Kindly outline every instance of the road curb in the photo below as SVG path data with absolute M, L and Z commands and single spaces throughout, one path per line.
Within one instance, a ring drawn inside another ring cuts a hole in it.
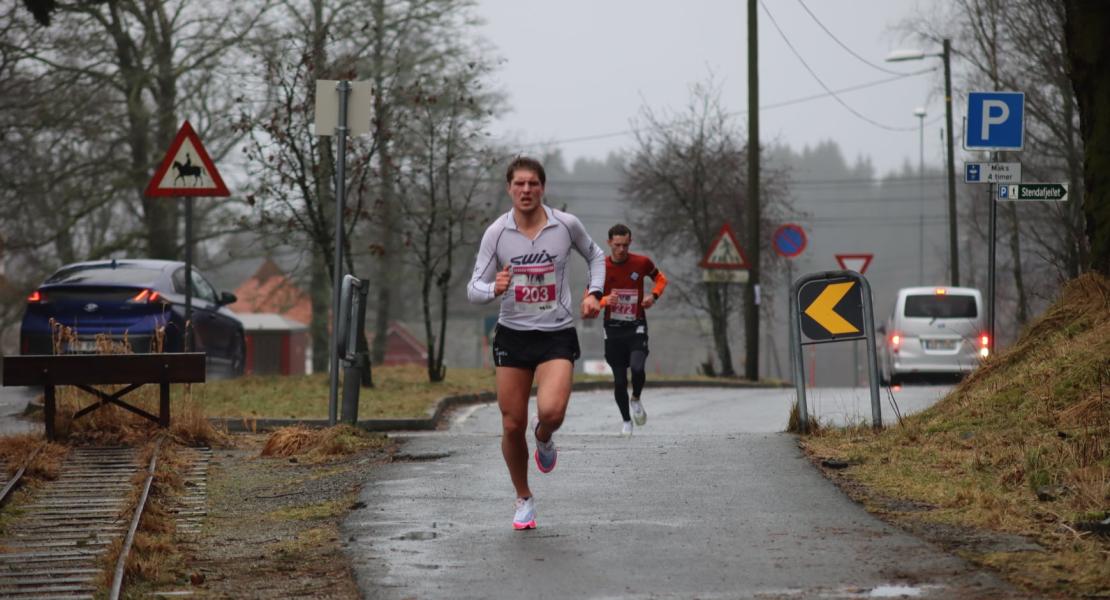
M 372 432 L 428 431 L 437 429 L 444 423 L 449 413 L 457 408 L 496 401 L 496 393 L 486 392 L 448 396 L 440 399 L 426 418 L 370 419 L 357 421 L 358 427 Z M 327 419 L 291 419 L 214 417 L 209 419 L 213 425 L 231 432 L 262 431 L 297 425 L 308 427 L 328 427 Z M 789 387 L 784 383 L 754 383 L 739 380 L 727 381 L 679 380 L 662 382 L 653 389 L 678 388 L 776 388 Z M 572 391 L 595 391 L 612 389 L 612 381 L 575 382 L 572 386 Z

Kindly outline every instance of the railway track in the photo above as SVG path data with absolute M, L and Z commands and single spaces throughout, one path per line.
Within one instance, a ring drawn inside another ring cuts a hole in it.
M 18 487 L 21 481 L 23 475 L 29 465 L 30 465 L 45 446 L 45 444 L 36 448 L 23 463 L 14 472 L 10 477 L 6 476 L 9 470 L 9 466 L 6 460 L 0 458 L 0 475 L 7 477 L 0 485 L 0 507 Z
M 141 504 L 133 511 L 128 509 L 136 487 L 149 489 L 149 477 L 136 481 L 136 474 L 143 470 L 154 473 L 154 460 L 148 465 L 138 463 L 137 448 L 74 448 L 67 458 L 58 478 L 43 485 L 28 503 L 13 510 L 4 534 L 0 539 L 0 598 L 91 598 L 104 588 L 104 557 L 114 540 L 124 537 L 126 551 L 140 519 Z M 207 469 L 211 452 L 206 449 L 184 449 L 182 454 L 191 460 L 184 474 L 187 492 L 171 506 L 180 534 L 198 533 L 204 515 Z M 119 592 L 125 554 L 116 566 L 115 581 L 108 597 L 116 597 Z

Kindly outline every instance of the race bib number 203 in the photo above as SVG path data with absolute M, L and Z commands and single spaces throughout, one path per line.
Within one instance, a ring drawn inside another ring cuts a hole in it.
M 544 312 L 555 308 L 557 299 L 555 276 L 555 265 L 551 263 L 537 265 L 513 266 L 511 283 L 517 308 L 523 312 L 534 313 Z

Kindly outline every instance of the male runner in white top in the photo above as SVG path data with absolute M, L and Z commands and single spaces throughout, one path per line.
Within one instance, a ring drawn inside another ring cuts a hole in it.
M 490 224 L 483 237 L 467 292 L 471 303 L 487 303 L 500 296 L 501 306 L 493 346 L 498 401 L 503 423 L 502 451 L 517 497 L 513 526 L 517 530 L 536 528 L 534 503 L 528 483 L 528 446 L 526 441 L 528 401 L 534 380 L 537 386 L 537 418 L 531 427 L 536 439 L 535 462 L 543 474 L 554 470 L 558 454 L 551 436 L 563 422 L 570 395 L 574 362 L 580 354 L 573 318 L 570 289 L 566 271 L 572 248 L 589 261 L 589 292 L 580 302 L 579 313 L 582 318 L 597 318 L 604 282 L 605 256 L 575 216 L 542 205 L 546 177 L 542 165 L 534 159 L 519 157 L 508 166 L 506 177 L 513 208 Z

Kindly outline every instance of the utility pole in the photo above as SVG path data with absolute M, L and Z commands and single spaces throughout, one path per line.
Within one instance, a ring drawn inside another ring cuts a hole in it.
M 918 226 L 919 232 L 919 245 L 918 256 L 919 268 L 918 285 L 925 286 L 927 282 L 924 277 L 924 201 L 924 173 L 923 160 L 924 118 L 926 114 L 924 107 L 919 107 L 915 109 L 914 114 L 919 120 L 919 170 L 918 174 L 919 182 L 918 188 L 919 196 L 918 206 L 919 210 Z
M 758 0 L 748 0 L 748 81 L 749 91 L 748 193 L 746 210 L 747 226 L 746 238 L 747 252 L 750 263 L 749 278 L 745 296 L 745 330 L 746 354 L 745 377 L 753 382 L 759 380 L 759 316 L 760 288 L 760 195 L 759 110 L 758 73 L 758 31 L 757 22 Z
M 949 251 L 951 283 L 953 287 L 959 286 L 960 277 L 959 270 L 957 223 L 957 213 L 955 183 L 954 152 L 951 79 L 950 59 L 951 53 L 950 40 L 946 37 L 943 41 L 942 58 L 944 70 L 945 86 L 947 180 L 948 194 Z

